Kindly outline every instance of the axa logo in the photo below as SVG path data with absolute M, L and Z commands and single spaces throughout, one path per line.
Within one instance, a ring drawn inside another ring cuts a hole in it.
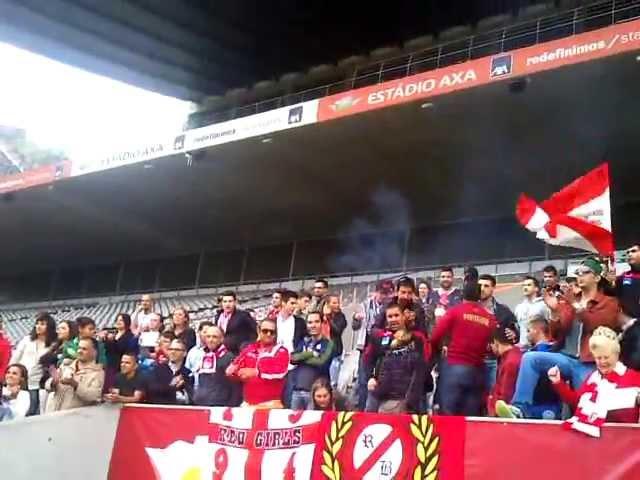
M 332 103 L 330 107 L 334 112 L 338 112 L 346 110 L 354 106 L 360 102 L 360 98 L 349 95 L 342 98 Z
M 176 136 L 174 140 L 174 150 L 179 151 L 177 150 L 182 150 L 184 147 L 185 140 L 185 136 L 186 135 L 183 134 Z
M 300 105 L 289 110 L 288 120 L 288 124 L 292 124 L 299 123 L 302 121 L 303 115 L 303 107 L 304 106 Z
M 512 54 L 506 54 L 491 59 L 490 78 L 494 78 L 506 76 L 512 73 Z

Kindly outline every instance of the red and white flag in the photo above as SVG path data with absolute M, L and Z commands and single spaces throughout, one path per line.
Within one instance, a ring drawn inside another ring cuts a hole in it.
M 614 246 L 611 224 L 610 190 L 608 164 L 604 163 L 571 183 L 540 204 L 524 194 L 520 196 L 516 208 L 516 215 L 520 223 L 529 230 L 535 233 L 538 238 L 550 244 L 575 248 L 585 250 L 605 256 L 613 256 Z

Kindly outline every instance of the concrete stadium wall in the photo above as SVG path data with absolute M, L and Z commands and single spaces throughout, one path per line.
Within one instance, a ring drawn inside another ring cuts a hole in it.
M 42 416 L 30 417 L 23 420 L 0 423 L 0 478 L 15 480 L 30 480 L 36 478 L 46 478 L 47 480 L 106 479 L 120 413 L 120 407 L 109 405 L 75 409 Z

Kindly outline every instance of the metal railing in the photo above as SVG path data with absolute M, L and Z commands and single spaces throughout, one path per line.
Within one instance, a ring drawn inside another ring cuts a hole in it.
M 607 0 L 532 20 L 513 23 L 502 28 L 483 32 L 478 32 L 472 35 L 356 68 L 349 77 L 330 83 L 221 111 L 204 111 L 191 114 L 189 121 L 189 128 L 195 128 L 251 115 L 302 102 L 321 98 L 331 95 L 460 63 L 475 59 L 510 51 L 598 29 L 640 17 L 640 0 Z

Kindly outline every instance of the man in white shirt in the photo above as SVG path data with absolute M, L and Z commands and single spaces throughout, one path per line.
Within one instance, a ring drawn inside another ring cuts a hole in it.
M 282 304 L 281 308 L 276 320 L 277 329 L 277 343 L 283 346 L 288 350 L 290 355 L 294 352 L 295 346 L 306 334 L 306 324 L 303 318 L 295 316 L 294 313 L 298 304 L 298 294 L 292 291 L 286 290 L 281 292 Z M 290 406 L 293 389 L 293 385 L 292 370 L 296 367 L 290 363 L 282 401 L 286 408 Z
M 519 345 L 528 345 L 527 336 L 527 332 L 528 322 L 535 317 L 541 317 L 549 320 L 549 310 L 540 294 L 540 282 L 534 277 L 528 276 L 523 280 L 522 289 L 524 297 L 523 301 L 515 307 L 514 312 L 520 331 Z
M 136 335 L 143 331 L 148 330 L 152 319 L 156 314 L 153 310 L 153 302 L 151 296 L 145 293 L 141 298 L 140 303 L 131 317 L 132 322 L 131 325 L 131 331 Z

